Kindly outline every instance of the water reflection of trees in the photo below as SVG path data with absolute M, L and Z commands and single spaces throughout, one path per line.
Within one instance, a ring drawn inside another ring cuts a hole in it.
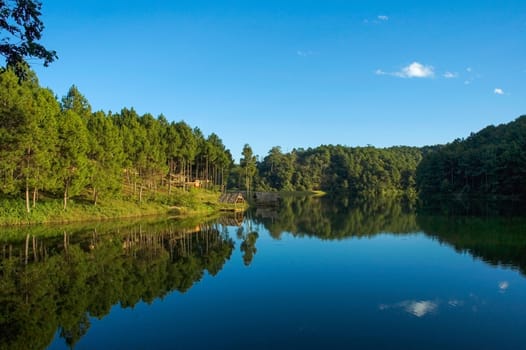
M 515 215 L 517 208 L 524 208 L 523 204 L 513 203 L 513 209 L 507 203 L 486 201 L 454 202 L 441 201 L 417 206 L 414 202 L 391 198 L 373 198 L 351 201 L 347 200 L 339 201 L 323 198 L 285 198 L 279 210 L 259 208 L 254 215 L 254 220 L 263 224 L 273 237 L 279 239 L 285 231 L 297 237 L 309 236 L 324 239 L 341 239 L 349 237 L 371 237 L 380 233 L 389 233 L 402 234 L 420 232 L 449 245 L 459 252 L 465 252 L 490 264 L 516 268 L 526 275 L 526 218 Z
M 234 243 L 218 225 L 206 224 L 183 229 L 167 222 L 160 225 L 135 226 L 107 232 L 95 230 L 81 234 L 72 235 L 68 232 L 48 238 L 38 238 L 31 234 L 21 239 L 0 243 L 0 349 L 42 349 L 49 345 L 57 330 L 68 345 L 73 346 L 90 328 L 90 317 L 102 318 L 109 313 L 112 306 L 118 304 L 124 307 L 132 307 L 141 301 L 149 303 L 174 291 L 185 292 L 207 272 L 212 275 L 217 274 L 232 254 Z
M 378 198 L 366 200 L 362 199 L 351 201 L 347 199 L 336 200 L 336 199 L 313 197 L 305 197 L 303 198 L 284 198 L 280 210 L 258 209 L 254 216 L 255 221 L 263 224 L 274 238 L 279 239 L 284 231 L 298 237 L 313 236 L 323 239 L 341 239 L 351 237 L 373 236 L 381 232 L 400 233 L 418 232 L 418 228 L 412 202 L 391 198 Z
M 449 244 L 458 252 L 465 252 L 492 265 L 501 266 L 506 266 L 519 269 L 526 276 L 526 219 L 517 217 L 473 216 L 460 216 L 419 214 L 418 219 L 418 224 L 425 233 L 443 243 Z

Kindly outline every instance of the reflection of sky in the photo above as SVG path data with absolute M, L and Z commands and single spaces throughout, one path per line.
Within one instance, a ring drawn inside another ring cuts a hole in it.
M 446 301 L 442 301 L 438 299 L 432 300 L 405 300 L 390 304 L 381 304 L 377 307 L 382 311 L 389 310 L 402 310 L 407 313 L 419 318 L 436 313 L 442 304 L 450 309 L 457 309 L 466 306 L 471 306 L 472 312 L 477 312 L 480 306 L 486 305 L 486 301 L 484 299 L 480 299 L 477 295 L 470 293 L 466 300 L 456 299 L 453 298 Z M 507 281 L 499 282 L 499 288 L 501 293 L 504 293 L 509 286 Z
M 393 304 L 381 304 L 379 307 L 380 310 L 397 309 L 402 309 L 407 312 L 417 317 L 423 317 L 428 314 L 435 312 L 438 308 L 438 302 L 427 300 L 422 300 L 418 301 L 414 300 L 408 300 Z
M 509 287 L 509 282 L 507 281 L 502 281 L 500 282 L 499 283 L 499 291 L 502 293 L 506 292 L 506 291 Z

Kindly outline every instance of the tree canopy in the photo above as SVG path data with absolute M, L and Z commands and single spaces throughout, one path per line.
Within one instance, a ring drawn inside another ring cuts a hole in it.
M 511 196 L 522 197 L 526 196 L 526 116 L 522 116 L 510 123 L 497 126 L 489 126 L 463 140 L 458 139 L 446 145 L 429 148 L 418 168 L 417 175 L 419 191 L 424 195 L 443 194 L 457 194 L 491 196 Z
M 19 78 L 25 78 L 27 73 L 27 58 L 33 58 L 42 59 L 44 66 L 48 66 L 52 62 L 58 57 L 55 51 L 46 49 L 43 45 L 38 42 L 41 39 L 44 28 L 44 24 L 40 18 L 42 5 L 41 1 L 29 0 L 5 0 L 0 2 L 0 55 L 5 56 L 6 66 L 13 69 Z
M 290 191 L 321 190 L 331 194 L 354 195 L 363 194 L 367 195 L 386 194 L 415 193 L 415 174 L 416 168 L 422 157 L 420 149 L 415 147 L 404 147 L 400 146 L 381 149 L 373 147 L 350 147 L 339 145 L 323 145 L 315 148 L 303 149 L 295 149 L 288 153 L 283 153 L 280 147 L 273 147 L 262 161 L 257 163 L 257 172 L 243 171 L 243 176 L 252 178 L 257 189 L 263 191 Z M 243 169 L 248 169 L 246 158 L 255 160 L 249 152 L 250 148 L 247 144 L 244 149 L 241 165 Z
M 35 75 L 30 71 L 27 79 L 20 82 L 12 69 L 7 69 L 0 77 L 0 197 L 17 197 L 23 193 L 28 213 L 37 204 L 41 193 L 48 197 L 63 198 L 65 209 L 70 198 L 81 195 L 92 199 L 94 204 L 108 196 L 117 197 L 140 202 L 167 193 L 173 195 L 173 186 L 186 189 L 190 186 L 197 186 L 209 189 L 223 189 L 233 163 L 231 155 L 217 134 L 212 133 L 206 138 L 197 127 L 193 129 L 184 122 L 170 122 L 162 115 L 155 117 L 148 113 L 140 115 L 132 108 L 124 108 L 118 113 L 93 112 L 89 103 L 76 86 L 71 87 L 65 97 L 59 103 L 51 90 L 41 88 Z

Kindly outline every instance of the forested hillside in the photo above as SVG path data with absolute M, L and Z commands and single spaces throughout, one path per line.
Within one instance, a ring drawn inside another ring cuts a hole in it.
M 0 198 L 25 198 L 27 212 L 36 205 L 42 194 L 52 198 L 61 198 L 66 209 L 69 198 L 81 195 L 96 204 L 99 199 L 110 196 L 141 201 L 152 193 L 170 194 L 175 186 L 185 187 L 197 179 L 206 179 L 199 186 L 208 188 L 224 186 L 233 161 L 230 153 L 216 133 L 205 137 L 197 127 L 193 129 L 184 122 L 169 122 L 164 116 L 140 115 L 132 109 L 123 109 L 118 113 L 93 112 L 89 103 L 76 87 L 72 86 L 66 96 L 58 101 L 53 92 L 40 86 L 36 77 L 32 72 L 27 72 L 28 78 L 22 81 L 9 69 L 0 74 Z
M 439 146 L 426 153 L 417 170 L 417 182 L 420 193 L 424 195 L 437 194 L 458 194 L 507 196 L 524 197 L 526 193 L 526 116 L 521 116 L 513 122 L 497 126 L 489 126 L 463 140 L 458 140 L 443 146 Z
M 415 186 L 415 174 L 416 168 L 421 159 L 421 152 L 419 148 L 411 147 L 395 147 L 387 148 L 363 147 L 325 146 L 314 148 L 293 150 L 289 153 L 283 153 L 279 147 L 272 148 L 266 157 L 258 165 L 257 182 L 259 189 L 274 190 L 320 190 L 334 194 L 392 194 L 406 192 L 414 192 Z

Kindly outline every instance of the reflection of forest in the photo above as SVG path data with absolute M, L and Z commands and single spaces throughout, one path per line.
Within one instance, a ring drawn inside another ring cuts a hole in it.
M 467 252 L 473 256 L 493 265 L 511 266 L 526 274 L 526 218 L 509 215 L 516 212 L 508 206 L 494 202 L 439 202 L 429 206 L 416 208 L 415 203 L 392 198 L 370 198 L 366 200 L 348 201 L 336 201 L 324 198 L 285 198 L 280 210 L 258 209 L 255 214 L 255 219 L 266 227 L 274 238 L 278 239 L 285 231 L 297 237 L 311 236 L 323 239 L 340 239 L 354 237 L 369 237 L 382 233 L 408 234 L 421 231 L 434 239 L 450 245 L 459 252 Z M 496 216 L 505 212 L 508 216 Z M 521 207 L 514 203 L 513 208 Z
M 351 237 L 373 236 L 381 232 L 398 233 L 418 232 L 416 217 L 412 202 L 398 200 L 393 198 L 380 198 L 364 200 L 359 200 L 352 202 L 346 199 L 338 200 L 321 197 L 303 197 L 301 198 L 284 198 L 281 206 L 278 210 L 272 211 L 268 209 L 258 209 L 254 216 L 256 221 L 263 224 L 274 238 L 279 239 L 283 232 L 288 232 L 295 236 L 301 237 L 306 236 L 314 236 L 323 239 L 341 239 Z
M 234 243 L 216 224 L 194 225 L 190 228 L 175 227 L 170 221 L 157 225 L 140 225 L 108 231 L 93 230 L 89 232 L 71 234 L 66 232 L 57 237 L 38 238 L 30 234 L 22 240 L 0 243 L 0 349 L 42 349 L 49 345 L 58 329 L 69 346 L 73 345 L 88 331 L 90 317 L 102 318 L 109 313 L 112 306 L 118 304 L 124 307 L 132 307 L 142 301 L 149 303 L 173 291 L 185 292 L 204 276 L 205 270 L 212 275 L 217 274 L 232 254 Z
M 517 268 L 526 276 L 526 219 L 515 217 L 490 217 L 468 216 L 452 216 L 418 215 L 418 224 L 425 233 L 443 243 L 449 244 L 458 252 L 465 252 L 490 264 Z
M 132 307 L 142 301 L 148 303 L 173 291 L 186 292 L 207 272 L 213 276 L 220 271 L 233 252 L 234 242 L 222 228 L 226 225 L 239 225 L 241 218 L 222 219 L 222 225 L 196 222 L 178 223 L 171 221 L 104 227 L 103 223 L 95 228 L 61 229 L 45 227 L 37 227 L 28 232 L 21 229 L 3 232 L 0 242 L 0 349 L 41 349 L 49 345 L 58 330 L 67 344 L 73 345 L 89 330 L 91 317 L 102 318 L 108 314 L 112 306 Z M 325 240 L 358 237 L 370 237 L 383 233 L 403 234 L 421 232 L 462 252 L 466 252 L 490 264 L 511 266 L 526 274 L 526 219 L 513 216 L 473 215 L 475 204 L 462 204 L 461 208 L 468 208 L 467 213 L 456 207 L 442 206 L 442 210 L 415 209 L 415 203 L 393 199 L 373 199 L 353 201 L 306 197 L 302 198 L 284 198 L 282 205 L 278 210 L 259 208 L 237 229 L 237 238 L 242 241 L 240 248 L 245 266 L 250 265 L 257 251 L 256 246 L 263 225 L 276 240 L 285 232 L 297 237 L 318 237 Z

